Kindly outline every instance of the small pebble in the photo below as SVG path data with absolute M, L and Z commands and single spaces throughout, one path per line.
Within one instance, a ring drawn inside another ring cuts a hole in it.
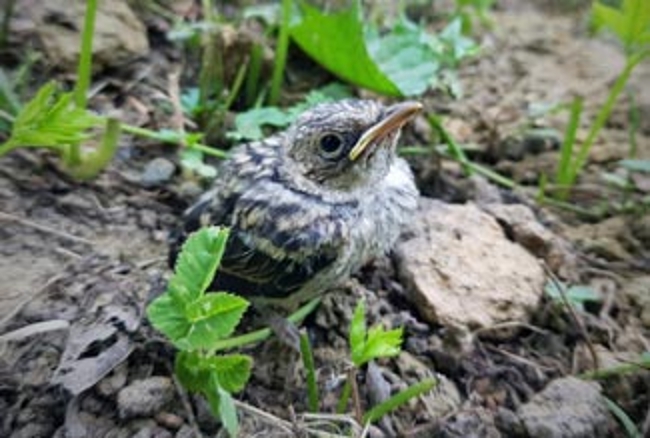
M 174 398 L 174 387 L 172 381 L 166 377 L 152 377 L 142 380 L 137 380 L 133 382 L 119 391 L 117 400 L 120 418 L 124 419 L 142 416 L 149 416 L 158 412 Z
M 148 162 L 140 178 L 140 182 L 143 186 L 148 188 L 157 186 L 165 183 L 169 181 L 175 172 L 175 165 L 168 159 L 162 157 L 158 157 Z

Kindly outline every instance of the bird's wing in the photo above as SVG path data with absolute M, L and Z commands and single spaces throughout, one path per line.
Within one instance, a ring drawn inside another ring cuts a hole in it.
M 268 180 L 254 185 L 235 202 L 231 224 L 232 231 L 220 270 L 224 289 L 236 287 L 235 291 L 243 295 L 282 298 L 295 292 L 318 273 L 335 262 L 346 239 L 347 227 L 339 205 L 326 203 L 321 199 L 312 199 L 310 195 L 291 188 L 281 182 Z

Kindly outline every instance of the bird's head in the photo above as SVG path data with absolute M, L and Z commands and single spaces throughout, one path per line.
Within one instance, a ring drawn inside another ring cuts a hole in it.
M 422 110 L 422 105 L 417 102 L 406 102 L 388 106 L 369 100 L 350 100 L 321 104 L 305 112 L 296 120 L 287 133 L 287 155 L 292 165 L 305 177 L 319 185 L 336 190 L 353 190 L 360 187 L 374 184 L 386 175 L 395 156 L 395 151 L 401 128 Z

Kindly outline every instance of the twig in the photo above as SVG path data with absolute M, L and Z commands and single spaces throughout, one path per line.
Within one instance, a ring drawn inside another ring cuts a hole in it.
M 54 229 L 37 223 L 8 213 L 0 212 L 0 220 L 12 221 L 25 226 L 30 227 L 39 231 L 50 234 L 75 242 L 80 243 L 91 246 L 94 246 L 94 242 L 91 241 L 84 238 L 80 237 Z
M 0 336 L 0 343 L 4 342 L 21 340 L 28 337 L 38 334 L 67 329 L 70 325 L 69 321 L 58 319 L 31 324 L 1 335 Z
M 15 306 L 13 310 L 12 310 L 0 320 L 0 329 L 4 326 L 16 315 L 21 311 L 24 306 L 25 306 L 39 295 L 45 291 L 54 284 L 63 278 L 63 274 L 59 273 L 49 279 L 41 288 L 37 290 Z
M 186 391 L 184 389 L 183 385 L 179 381 L 175 373 L 174 374 L 170 368 L 169 373 L 172 377 L 176 391 L 180 398 L 183 406 L 187 414 L 187 418 L 191 428 L 193 429 L 194 433 L 197 438 L 203 438 L 203 434 L 202 434 L 194 413 Z
M 588 349 L 592 358 L 594 369 L 596 372 L 600 367 L 599 360 L 593 344 L 590 339 L 587 331 L 581 318 L 576 314 L 575 310 L 567 298 L 565 289 L 563 285 L 544 261 L 543 264 L 544 269 L 558 291 L 563 302 L 569 314 L 578 328 L 586 343 Z

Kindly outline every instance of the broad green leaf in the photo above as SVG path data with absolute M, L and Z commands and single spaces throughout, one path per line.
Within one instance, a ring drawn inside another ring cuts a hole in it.
M 355 309 L 350 328 L 349 337 L 350 348 L 353 353 L 356 351 L 362 351 L 363 349 L 367 332 L 365 317 L 365 303 L 363 300 L 359 300 Z
M 391 32 L 382 37 L 376 29 L 369 30 L 366 34 L 366 40 L 369 53 L 380 69 L 398 88 L 401 95 L 412 96 L 424 93 L 432 83 L 440 67 L 440 63 L 426 41 L 427 35 L 416 25 L 402 18 Z
M 348 82 L 353 83 L 380 93 L 393 96 L 398 96 L 402 94 L 399 89 L 377 65 L 371 56 L 366 45 L 360 7 L 358 1 L 354 1 L 350 7 L 342 11 L 329 14 L 320 12 L 318 9 L 303 2 L 301 4 L 302 20 L 290 28 L 291 36 L 301 49 L 332 73 Z
M 203 295 L 213 279 L 224 252 L 228 235 L 228 229 L 216 227 L 206 227 L 190 235 L 183 246 L 175 267 L 175 273 L 169 282 L 167 292 L 178 295 L 186 302 L 193 302 Z

